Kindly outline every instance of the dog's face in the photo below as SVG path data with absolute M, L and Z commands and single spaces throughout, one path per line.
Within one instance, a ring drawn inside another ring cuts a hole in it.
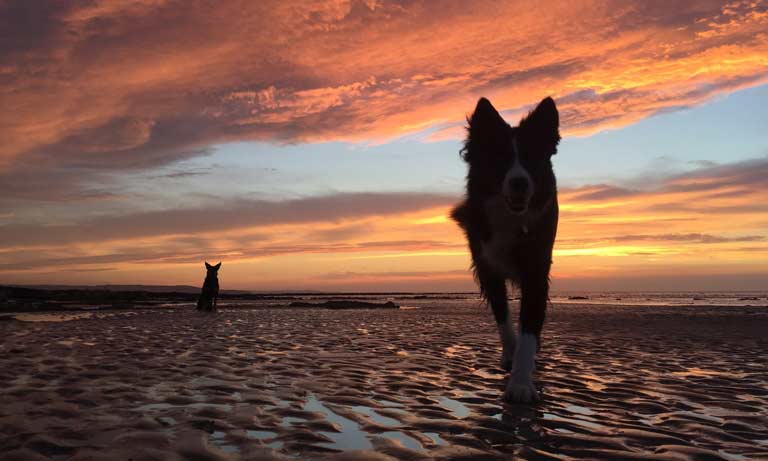
M 481 97 L 469 121 L 468 136 L 464 152 L 464 157 L 470 165 L 470 177 L 482 178 L 483 184 L 475 184 L 488 195 L 501 194 L 510 212 L 514 214 L 524 214 L 531 208 L 542 206 L 550 198 L 555 186 L 550 157 L 555 154 L 559 139 L 559 116 L 554 101 L 550 98 L 545 99 L 515 127 L 508 125 L 488 100 Z
M 220 262 L 216 265 L 210 265 L 209 263 L 205 262 L 205 266 L 207 271 L 207 276 L 212 277 L 217 277 L 217 273 L 219 269 L 221 266 L 221 262 Z

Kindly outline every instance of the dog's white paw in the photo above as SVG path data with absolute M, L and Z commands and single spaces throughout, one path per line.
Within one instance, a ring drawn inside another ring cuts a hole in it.
M 528 333 L 524 333 L 520 335 L 514 355 L 514 365 L 509 378 L 504 396 L 505 400 L 511 403 L 531 403 L 536 401 L 540 398 L 534 385 L 532 377 L 535 366 L 535 356 L 538 343 L 538 339 L 533 335 Z
M 514 376 L 510 376 L 504 395 L 504 400 L 510 403 L 532 403 L 539 400 L 539 395 L 531 378 L 517 378 Z

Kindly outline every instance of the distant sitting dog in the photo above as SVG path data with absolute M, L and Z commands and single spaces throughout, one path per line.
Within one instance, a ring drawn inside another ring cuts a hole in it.
M 491 306 L 498 327 L 503 348 L 501 366 L 511 372 L 504 396 L 510 402 L 532 402 L 539 398 L 532 378 L 548 301 L 549 275 L 558 220 L 558 207 L 555 177 L 551 161 L 560 140 L 558 112 L 554 101 L 548 96 L 514 128 L 507 124 L 488 100 L 481 98 L 468 122 L 468 135 L 461 153 L 468 166 L 466 199 L 453 210 L 452 216 L 466 234 L 472 258 L 474 274 L 482 295 Z M 521 290 L 519 340 L 508 310 L 506 280 Z
M 221 266 L 221 262 L 214 266 L 211 265 L 205 261 L 205 266 L 207 270 L 207 274 L 203 284 L 202 291 L 197 304 L 197 309 L 204 311 L 215 311 L 217 307 L 217 299 L 219 290 L 218 271 Z

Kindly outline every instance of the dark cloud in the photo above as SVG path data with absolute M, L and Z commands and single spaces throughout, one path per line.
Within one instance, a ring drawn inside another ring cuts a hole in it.
M 19 62 L 28 62 L 40 64 L 45 57 L 38 54 L 42 51 L 49 50 L 55 37 L 64 32 L 60 17 L 72 7 L 61 2 L 42 0 L 38 1 L 12 0 L 6 0 L 0 4 L 0 56 L 5 57 L 6 62 L 13 60 Z
M 573 194 L 574 199 L 588 201 L 600 201 L 623 197 L 637 194 L 640 191 L 604 184 L 600 184 L 596 185 L 591 185 L 569 191 Z
M 372 231 L 373 227 L 370 223 L 354 223 L 356 224 L 344 225 L 327 229 L 313 231 L 307 234 L 306 238 L 311 241 L 334 242 L 341 241 L 345 241 L 352 238 L 361 236 Z
M 101 186 L 96 183 L 102 182 L 106 184 L 109 180 L 101 173 L 75 167 L 50 167 L 44 163 L 35 163 L 32 158 L 4 171 L 0 171 L 0 212 L 7 211 L 14 211 L 24 207 L 24 202 L 49 202 L 57 203 L 74 202 L 85 203 L 95 200 L 107 200 L 119 197 L 113 187 L 105 185 Z M 35 207 L 33 203 L 28 207 Z
M 663 245 L 667 248 L 675 243 L 686 244 L 701 244 L 705 245 L 738 243 L 743 242 L 763 242 L 768 241 L 768 237 L 761 235 L 753 235 L 731 236 L 700 233 L 676 233 L 672 234 L 643 234 L 609 235 L 593 238 L 563 238 L 558 241 L 558 248 L 567 249 L 591 247 L 617 243 L 624 245 L 642 242 L 652 242 Z M 626 254 L 637 255 L 646 255 L 657 254 L 656 252 L 642 251 L 633 251 L 629 250 Z M 766 251 L 768 248 L 750 247 L 752 249 L 746 251 Z
M 160 178 L 167 178 L 172 179 L 202 176 L 210 174 L 210 169 L 196 169 L 192 170 L 182 171 L 177 171 L 157 176 Z
M 353 271 L 331 272 L 318 276 L 317 278 L 330 280 L 367 279 L 391 279 L 408 278 L 427 279 L 441 277 L 467 277 L 469 270 L 428 271 L 400 271 L 378 272 L 359 272 Z
M 416 241 L 376 241 L 356 243 L 341 242 L 335 243 L 306 243 L 296 241 L 279 245 L 265 238 L 254 241 L 245 241 L 227 238 L 222 241 L 215 239 L 200 239 L 199 244 L 193 245 L 184 239 L 170 238 L 160 244 L 147 245 L 136 242 L 123 244 L 120 250 L 94 255 L 57 257 L 41 257 L 40 253 L 27 250 L 12 250 L 4 252 L 4 260 L 9 262 L 0 263 L 0 271 L 10 272 L 36 270 L 43 268 L 60 267 L 69 269 L 83 265 L 100 264 L 139 263 L 143 264 L 196 263 L 206 260 L 226 261 L 231 259 L 262 258 L 293 254 L 328 253 L 357 253 L 369 251 L 395 251 L 402 252 L 448 248 L 458 250 L 465 249 L 463 244 L 430 240 Z M 273 236 L 277 241 L 281 236 Z
M 643 241 L 678 242 L 712 244 L 738 242 L 746 242 L 765 241 L 767 237 L 759 235 L 738 236 L 734 237 L 697 233 L 686 233 L 684 234 L 643 234 L 616 236 L 609 236 L 605 239 L 617 242 L 630 242 Z
M 689 191 L 714 190 L 730 186 L 740 188 L 745 190 L 750 188 L 761 189 L 765 187 L 765 179 L 768 175 L 768 156 L 760 158 L 728 164 L 709 166 L 678 175 L 669 180 L 667 188 L 671 191 Z
M 680 201 L 653 205 L 661 207 L 696 207 L 717 206 L 711 199 L 735 197 L 747 197 L 764 191 L 765 178 L 768 177 L 768 156 L 759 158 L 726 164 L 714 164 L 707 162 L 701 167 L 686 172 L 665 177 L 656 175 L 652 178 L 640 177 L 628 182 L 640 184 L 645 183 L 656 183 L 660 181 L 660 185 L 653 189 L 631 189 L 608 184 L 596 184 L 562 190 L 570 199 L 578 201 L 602 201 L 617 198 L 626 198 L 655 195 L 660 196 L 671 193 L 703 193 L 700 200 Z M 747 204 L 736 204 L 720 205 L 725 208 L 731 206 L 735 209 L 754 206 L 757 211 L 762 203 Z
M 368 216 L 389 215 L 438 207 L 446 207 L 455 202 L 457 197 L 437 194 L 405 193 L 347 193 L 325 196 L 311 197 L 277 202 L 257 200 L 235 200 L 192 208 L 156 211 L 100 217 L 75 224 L 51 225 L 18 225 L 12 224 L 0 226 L 0 241 L 16 246 L 50 245 L 176 235 L 192 235 L 199 233 L 223 231 L 232 229 L 274 225 L 318 222 L 331 223 L 343 220 Z

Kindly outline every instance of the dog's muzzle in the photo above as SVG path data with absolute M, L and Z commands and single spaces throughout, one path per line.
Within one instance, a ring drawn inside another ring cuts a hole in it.
M 504 196 L 505 202 L 510 211 L 515 214 L 521 214 L 527 211 L 529 201 L 532 195 L 532 186 L 529 179 L 524 176 L 516 176 L 508 179 L 504 189 Z

